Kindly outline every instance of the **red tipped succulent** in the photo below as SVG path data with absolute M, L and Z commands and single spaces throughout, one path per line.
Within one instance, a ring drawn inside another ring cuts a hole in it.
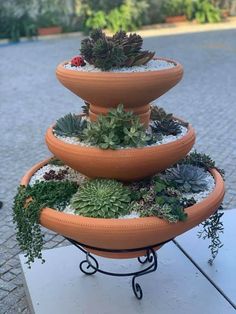
M 71 66 L 75 66 L 77 67 L 81 66 L 85 66 L 86 64 L 84 60 L 81 56 L 75 56 L 77 57 L 73 57 L 71 60 Z

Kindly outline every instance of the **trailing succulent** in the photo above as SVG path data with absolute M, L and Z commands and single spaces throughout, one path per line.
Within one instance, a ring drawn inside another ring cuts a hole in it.
M 127 35 L 126 32 L 122 31 L 117 32 L 113 37 L 107 36 L 103 33 L 101 29 L 97 29 L 92 31 L 89 38 L 82 40 L 80 49 L 82 57 L 90 64 L 94 65 L 95 67 L 99 68 L 103 71 L 107 71 L 112 68 L 116 68 L 138 66 L 147 64 L 153 57 L 155 53 L 153 52 L 141 50 L 142 48 L 143 41 L 142 37 L 134 33 L 134 34 Z
M 211 241 L 208 247 L 210 249 L 211 253 L 211 257 L 208 261 L 210 265 L 212 265 L 214 260 L 218 254 L 219 250 L 223 245 L 221 241 L 220 236 L 224 231 L 223 223 L 222 223 L 221 219 L 224 214 L 222 211 L 223 209 L 223 205 L 221 205 L 215 213 L 208 218 L 208 219 L 201 223 L 202 229 L 198 234 L 198 237 L 201 238 L 206 239 L 210 239 Z
M 195 193 L 203 191 L 207 189 L 207 183 L 206 179 L 207 177 L 207 172 L 202 168 L 189 164 L 177 164 L 177 166 L 166 170 L 164 178 L 169 182 L 175 182 L 173 183 L 177 185 L 183 192 L 193 192 Z
M 117 181 L 113 180 L 105 179 L 93 179 L 95 180 L 90 180 L 80 187 L 76 194 L 72 197 L 71 202 L 71 206 L 76 210 L 76 214 L 88 217 L 101 218 L 117 218 L 121 215 L 129 214 L 131 199 L 130 194 L 130 190 L 121 183 Z
M 79 116 L 70 113 L 57 120 L 55 125 L 53 128 L 53 130 L 55 134 L 60 136 L 75 137 L 80 137 L 83 131 L 87 124 L 87 121 L 81 118 L 83 117 Z
M 43 236 L 40 229 L 39 220 L 41 210 L 46 206 L 63 210 L 68 203 L 72 195 L 76 192 L 78 187 L 75 183 L 67 181 L 49 181 L 47 182 L 39 182 L 32 186 L 20 186 L 14 200 L 13 211 L 13 220 L 16 224 L 17 231 L 16 236 L 21 249 L 26 252 L 27 262 L 28 266 L 37 258 L 42 259 L 42 253 L 41 252 L 43 244 Z
M 153 141 L 146 133 L 145 128 L 140 122 L 139 117 L 135 115 L 131 112 L 126 112 L 121 104 L 117 109 L 112 110 L 106 115 L 99 115 L 97 121 L 93 122 L 87 124 L 87 127 L 83 130 L 82 139 L 85 143 L 88 143 L 92 145 L 98 146 L 102 149 L 115 149 L 121 147 L 134 147 L 143 146 Z
M 167 114 L 163 108 L 155 106 L 151 106 L 151 115 L 152 125 L 151 123 L 152 132 L 157 134 L 168 135 L 177 135 L 181 133 L 181 125 L 187 127 L 186 123 L 179 122 L 175 120 L 172 114 L 172 113 Z

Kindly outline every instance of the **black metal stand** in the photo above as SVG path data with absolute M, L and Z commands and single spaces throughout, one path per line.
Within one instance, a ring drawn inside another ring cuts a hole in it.
M 140 300 L 144 296 L 140 285 L 136 282 L 136 278 L 140 277 L 149 273 L 155 272 L 158 265 L 157 256 L 156 252 L 154 248 L 165 244 L 173 239 L 147 247 L 132 249 L 116 250 L 99 248 L 90 246 L 83 244 L 71 239 L 65 238 L 83 252 L 85 253 L 86 257 L 79 265 L 80 269 L 84 274 L 88 275 L 92 275 L 98 272 L 107 275 L 119 277 L 129 276 L 133 276 L 132 281 L 132 287 L 135 297 Z M 95 257 L 84 248 L 100 251 L 102 252 L 119 253 L 126 253 L 131 252 L 146 251 L 144 258 L 138 257 L 139 263 L 144 264 L 148 263 L 149 265 L 145 268 L 139 271 L 128 273 L 115 273 L 106 271 L 99 268 L 99 264 Z

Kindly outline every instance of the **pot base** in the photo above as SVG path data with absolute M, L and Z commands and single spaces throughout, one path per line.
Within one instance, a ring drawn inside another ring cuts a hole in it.
M 148 105 L 144 105 L 140 107 L 124 107 L 124 110 L 129 112 L 133 112 L 134 114 L 139 116 L 141 124 L 142 122 L 146 128 L 149 126 L 150 117 L 151 111 L 149 103 Z M 109 107 L 111 108 L 106 107 L 102 107 L 90 104 L 89 111 L 89 117 L 91 121 L 96 121 L 98 116 L 102 114 L 102 115 L 106 115 L 107 113 L 113 109 L 117 108 L 115 107 Z

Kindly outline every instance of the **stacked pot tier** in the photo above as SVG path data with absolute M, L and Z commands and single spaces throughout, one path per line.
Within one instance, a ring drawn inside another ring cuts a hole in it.
M 192 206 L 185 209 L 188 216 L 186 221 L 172 224 L 156 217 L 137 218 L 125 219 L 112 219 L 90 218 L 77 215 L 63 213 L 50 208 L 44 208 L 41 213 L 40 218 L 40 222 L 43 226 L 64 236 L 75 240 L 89 247 L 101 248 L 113 250 L 138 249 L 154 245 L 155 249 L 161 248 L 158 244 L 169 240 L 194 227 L 212 215 L 222 202 L 224 194 L 224 183 L 222 178 L 217 170 L 213 169 L 210 171 L 215 180 L 215 188 L 204 200 Z M 102 252 L 95 249 L 87 249 L 98 255 L 113 258 L 130 258 L 145 255 L 145 250 L 141 250 L 137 252 L 121 253 Z M 28 184 L 32 175 L 47 163 L 47 159 L 31 168 L 22 179 L 21 184 L 26 185 Z
M 99 114 L 103 114 L 107 112 L 112 108 L 116 108 L 119 104 L 123 104 L 125 109 L 131 111 L 140 116 L 140 120 L 146 125 L 148 124 L 150 113 L 149 103 L 153 101 L 165 93 L 179 82 L 183 75 L 183 68 L 181 64 L 173 60 L 161 58 L 153 58 L 156 60 L 163 60 L 174 65 L 173 67 L 159 70 L 140 72 L 91 72 L 68 69 L 63 66 L 69 61 L 59 64 L 56 70 L 56 74 L 59 81 L 67 88 L 78 96 L 91 104 L 90 111 L 90 119 L 94 121 Z
M 110 149 L 104 150 L 94 147 L 89 147 L 77 144 L 72 144 L 66 143 L 58 138 L 54 135 L 52 127 L 47 130 L 46 135 L 46 142 L 50 151 L 67 165 L 88 177 L 93 178 L 110 178 L 125 181 L 132 181 L 142 179 L 164 170 L 186 156 L 193 146 L 195 141 L 195 132 L 191 125 L 189 125 L 187 133 L 181 138 L 169 143 L 138 148 L 128 148 L 112 150 Z

